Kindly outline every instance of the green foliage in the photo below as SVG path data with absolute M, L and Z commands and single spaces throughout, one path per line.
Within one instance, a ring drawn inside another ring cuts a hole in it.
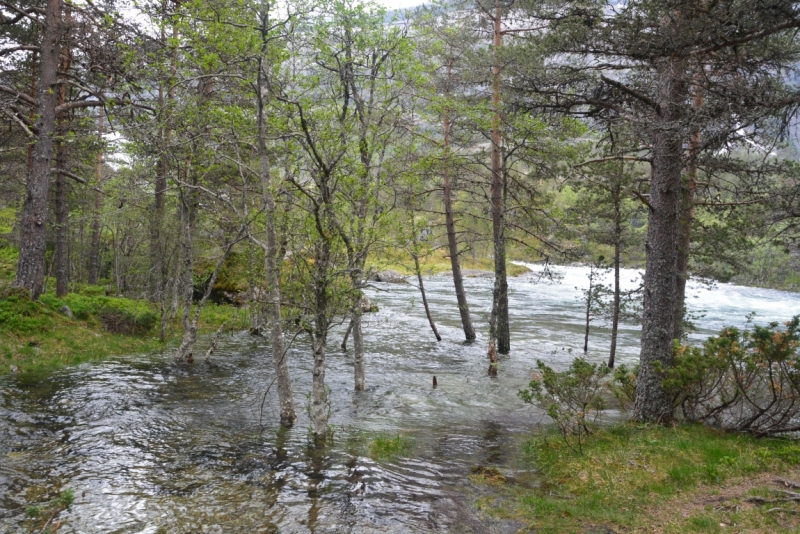
M 711 336 L 700 348 L 675 343 L 673 364 L 665 369 L 658 361 L 653 366 L 663 377 L 662 386 L 673 399 L 673 404 L 686 422 L 698 422 L 724 430 L 752 433 L 757 436 L 775 435 L 800 430 L 800 404 L 800 316 L 796 316 L 781 327 L 776 321 L 764 326 L 753 325 L 752 329 L 742 330 L 732 327 L 725 328 L 716 336 Z M 635 397 L 635 372 L 621 366 L 615 371 L 612 389 L 624 405 Z
M 53 524 L 54 519 L 63 511 L 69 509 L 73 503 L 75 497 L 73 489 L 69 488 L 60 493 L 59 496 L 45 504 L 41 505 L 30 506 L 26 508 L 26 515 L 33 519 L 44 519 L 44 523 L 36 530 L 43 533 L 47 532 L 55 534 L 60 527 L 60 523 Z
M 517 393 L 524 402 L 533 403 L 544 409 L 555 425 L 566 444 L 577 451 L 581 450 L 583 441 L 595 430 L 597 419 L 605 406 L 601 393 L 604 387 L 604 380 L 611 371 L 604 365 L 590 363 L 583 358 L 576 358 L 565 372 L 557 372 L 537 359 L 537 370 L 527 388 Z
M 636 381 L 638 374 L 639 368 L 638 364 L 629 369 L 625 364 L 621 364 L 614 369 L 612 381 L 609 384 L 610 389 L 624 410 L 629 408 L 634 404 L 636 393 Z

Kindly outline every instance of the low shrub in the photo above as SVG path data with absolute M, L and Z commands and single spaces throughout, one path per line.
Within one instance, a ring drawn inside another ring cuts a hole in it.
M 611 372 L 609 368 L 602 364 L 591 364 L 581 357 L 574 359 L 568 370 L 561 372 L 557 372 L 537 359 L 537 370 L 527 388 L 518 392 L 521 399 L 528 403 L 534 403 L 543 408 L 555 424 L 561 436 L 569 447 L 580 452 L 584 439 L 592 433 L 600 413 L 606 407 L 601 393 L 605 388 L 606 378 Z
M 692 347 L 675 343 L 673 366 L 663 370 L 656 362 L 655 369 L 663 375 L 662 386 L 671 397 L 676 414 L 687 422 L 701 423 L 727 431 L 747 432 L 756 436 L 767 436 L 800 431 L 800 319 L 797 315 L 781 329 L 778 322 L 743 330 L 731 327 L 725 328 L 716 336 L 712 336 L 700 347 Z M 622 400 L 635 398 L 635 374 L 621 367 L 615 373 L 612 389 Z

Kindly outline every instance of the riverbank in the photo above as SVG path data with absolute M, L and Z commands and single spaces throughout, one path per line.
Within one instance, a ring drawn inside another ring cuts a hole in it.
M 555 434 L 534 435 L 524 446 L 526 461 L 540 476 L 540 483 L 534 488 L 515 485 L 514 481 L 490 470 L 477 470 L 473 477 L 474 482 L 494 490 L 479 500 L 479 507 L 489 515 L 516 521 L 537 532 L 565 533 L 570 532 L 675 532 L 760 532 L 781 533 L 796 532 L 800 525 L 800 444 L 795 441 L 776 439 L 756 439 L 748 436 L 722 433 L 700 426 L 661 427 L 626 423 L 602 429 L 583 446 L 582 453 L 571 449 Z
M 387 251 L 381 258 L 370 258 L 367 267 L 374 271 L 382 271 L 393 270 L 405 276 L 416 276 L 413 259 L 409 257 L 407 253 Z M 419 259 L 420 266 L 423 276 L 430 276 L 448 273 L 452 271 L 450 259 L 443 251 L 438 251 Z M 473 276 L 480 272 L 493 275 L 494 271 L 494 261 L 490 258 L 479 258 L 466 255 L 461 257 L 461 266 L 464 271 L 472 271 Z M 508 261 L 507 266 L 507 276 L 518 276 L 530 272 L 529 268 L 515 264 Z M 464 276 L 470 277 L 469 273 Z
M 80 291 L 58 299 L 52 292 L 43 294 L 38 302 L 30 301 L 25 292 L 4 284 L 0 289 L 0 374 L 42 372 L 91 361 L 99 361 L 110 356 L 162 351 L 174 346 L 182 334 L 178 316 L 169 322 L 164 341 L 159 340 L 159 311 L 156 305 L 147 301 L 105 296 L 105 289 L 100 286 L 81 286 Z M 247 326 L 242 311 L 232 306 L 221 306 L 207 303 L 201 314 L 200 327 L 202 332 L 213 331 L 225 322 L 234 328 Z

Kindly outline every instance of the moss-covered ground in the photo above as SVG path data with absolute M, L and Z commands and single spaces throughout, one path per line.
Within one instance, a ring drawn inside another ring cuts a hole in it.
M 11 287 L 16 260 L 16 250 L 9 248 L 0 248 L 0 375 L 15 372 L 23 373 L 45 371 L 64 366 L 99 360 L 111 355 L 146 353 L 164 350 L 173 346 L 183 332 L 177 318 L 168 323 L 164 342 L 159 340 L 159 310 L 155 304 L 142 300 L 106 296 L 106 287 L 81 285 L 74 292 L 63 298 L 57 298 L 52 291 L 44 293 L 38 301 L 32 301 L 25 291 Z M 203 332 L 213 331 L 226 321 L 229 326 L 246 328 L 245 311 L 231 306 L 220 306 L 208 303 L 201 314 L 200 327 Z M 133 326 L 133 333 L 115 333 L 109 330 L 107 317 L 130 322 Z M 71 318 L 59 312 L 66 304 L 75 316 Z

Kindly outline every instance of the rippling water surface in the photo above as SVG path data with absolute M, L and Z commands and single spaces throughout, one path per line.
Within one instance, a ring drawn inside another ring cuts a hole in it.
M 535 273 L 510 280 L 512 355 L 501 359 L 499 379 L 488 380 L 485 341 L 465 346 L 450 277 L 436 276 L 425 280 L 431 307 L 444 340 L 437 344 L 427 324 L 418 291 L 412 286 L 380 284 L 368 293 L 381 309 L 365 319 L 368 391 L 353 393 L 351 355 L 339 349 L 342 327 L 331 338 L 326 378 L 331 390 L 334 442 L 323 451 L 308 447 L 305 393 L 310 390 L 311 362 L 307 345 L 297 342 L 288 355 L 300 420 L 291 431 L 279 430 L 271 392 L 261 408 L 264 391 L 273 378 L 266 340 L 239 333 L 224 338 L 213 359 L 218 366 L 174 367 L 169 354 L 118 356 L 105 362 L 63 370 L 44 377 L 0 377 L 0 532 L 28 532 L 37 524 L 25 519 L 25 507 L 52 499 L 60 488 L 73 488 L 77 497 L 59 532 L 103 533 L 216 532 L 515 532 L 518 524 L 490 521 L 476 512 L 473 503 L 484 489 L 473 487 L 468 478 L 472 466 L 493 466 L 522 483 L 536 482 L 519 458 L 519 444 L 542 416 L 516 398 L 516 391 L 525 385 L 537 358 L 563 369 L 583 345 L 581 287 L 586 286 L 586 268 L 566 267 L 560 283 L 543 283 Z M 728 324 L 743 326 L 747 312 L 756 311 L 756 322 L 784 321 L 800 311 L 799 294 L 726 285 L 709 288 L 690 284 L 689 307 L 700 313 L 698 340 Z M 365 454 L 365 445 L 373 436 L 401 434 L 414 440 L 409 456 L 377 462 Z M 480 331 L 487 331 L 492 279 L 474 278 L 466 282 L 474 322 Z M 638 328 L 622 326 L 618 362 L 634 362 L 638 352 Z M 599 323 L 590 340 L 590 359 L 601 362 L 607 356 L 608 330 Z M 637 273 L 625 270 L 623 280 L 633 287 Z M 430 387 L 434 374 L 440 387 Z

